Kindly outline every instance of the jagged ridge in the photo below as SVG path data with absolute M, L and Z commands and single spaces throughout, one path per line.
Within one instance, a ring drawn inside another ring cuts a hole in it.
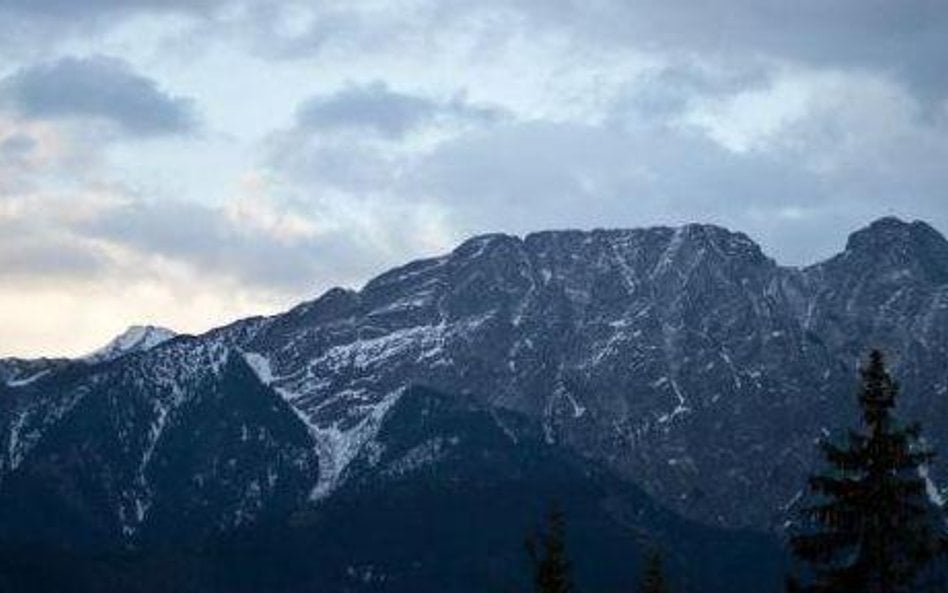
M 762 529 L 778 527 L 813 460 L 812 441 L 824 428 L 847 424 L 856 363 L 869 346 L 888 349 L 906 391 L 906 413 L 926 420 L 933 445 L 948 441 L 946 346 L 948 342 L 948 243 L 928 225 L 884 219 L 853 235 L 842 255 L 803 269 L 780 267 L 745 235 L 709 225 L 651 229 L 543 232 L 526 236 L 488 235 L 469 240 L 447 255 L 411 263 L 377 277 L 359 291 L 335 289 L 278 317 L 248 319 L 199 337 L 179 339 L 107 365 L 75 367 L 10 390 L 0 425 L 7 446 L 2 475 L 20 467 L 49 432 L 84 399 L 99 397 L 113 382 L 151 392 L 152 419 L 128 430 L 153 446 L 165 438 L 163 419 L 199 395 L 194 386 L 221 360 L 239 352 L 261 381 L 279 394 L 306 428 L 320 466 L 309 494 L 312 501 L 325 500 L 347 481 L 352 461 L 372 446 L 380 425 L 407 385 L 424 385 L 495 408 L 518 412 L 538 422 L 547 438 L 617 471 L 678 512 L 711 524 Z M 140 456 L 134 462 L 147 469 L 151 459 Z

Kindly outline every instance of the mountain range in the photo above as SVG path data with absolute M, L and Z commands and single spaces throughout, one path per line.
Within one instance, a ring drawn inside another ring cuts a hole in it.
M 941 450 L 948 440 L 948 241 L 929 225 L 886 217 L 853 234 L 840 254 L 807 268 L 780 266 L 746 235 L 710 225 L 479 236 L 441 257 L 419 260 L 384 273 L 357 291 L 335 288 L 278 316 L 245 319 L 196 337 L 142 327 L 84 359 L 0 360 L 0 542 L 15 553 L 0 562 L 0 585 L 46 579 L 51 591 L 62 585 L 21 550 L 42 550 L 76 586 L 75 572 L 90 571 L 88 591 L 133 590 L 134 574 L 166 574 L 160 561 L 177 567 L 176 590 L 369 591 L 501 590 L 522 584 L 522 536 L 553 500 L 563 505 L 571 522 L 580 575 L 603 591 L 631 585 L 642 550 L 665 548 L 684 590 L 748 591 L 777 586 L 783 561 L 779 538 L 818 459 L 815 440 L 854 423 L 858 367 L 871 347 L 883 349 L 902 388 L 900 415 L 921 420 L 928 443 Z M 946 469 L 929 470 L 931 498 L 938 500 Z

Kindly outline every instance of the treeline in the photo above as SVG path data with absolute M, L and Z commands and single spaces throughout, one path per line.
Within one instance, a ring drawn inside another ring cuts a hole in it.
M 557 507 L 553 507 L 547 516 L 544 528 L 528 537 L 526 547 L 533 569 L 533 580 L 534 590 L 538 593 L 574 593 L 575 589 L 570 561 L 566 552 L 566 526 L 564 514 Z M 650 552 L 637 590 L 640 593 L 670 593 L 670 589 L 666 581 L 661 551 L 655 549 Z
M 894 414 L 899 388 L 886 369 L 882 352 L 873 351 L 861 373 L 861 385 L 858 396 L 861 418 L 860 428 L 849 430 L 841 443 L 827 437 L 820 442 L 827 469 L 809 478 L 809 502 L 799 510 L 790 531 L 789 549 L 795 565 L 786 580 L 785 593 L 910 593 L 946 590 L 944 562 L 948 541 L 940 496 L 928 479 L 928 466 L 935 452 L 923 442 L 919 423 L 904 424 Z M 534 593 L 572 593 L 576 591 L 566 547 L 566 520 L 556 507 L 548 515 L 543 529 L 527 538 L 527 551 L 532 564 Z M 661 554 L 656 550 L 647 558 L 637 593 L 668 593 L 674 590 L 664 572 Z

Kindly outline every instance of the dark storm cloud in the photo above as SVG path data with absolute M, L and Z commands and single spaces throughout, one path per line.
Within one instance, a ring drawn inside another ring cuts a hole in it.
M 114 58 L 95 56 L 87 58 L 68 57 L 23 68 L 0 83 L 0 101 L 24 117 L 40 119 L 79 118 L 98 118 L 112 122 L 129 134 L 137 136 L 151 136 L 192 132 L 196 126 L 196 117 L 191 100 L 172 96 L 162 91 L 154 81 L 135 72 L 127 63 Z
M 396 139 L 438 118 L 452 118 L 488 122 L 497 118 L 500 114 L 495 111 L 466 104 L 462 97 L 443 103 L 422 97 L 392 91 L 384 82 L 377 81 L 365 85 L 348 87 L 334 94 L 312 97 L 301 105 L 297 114 L 297 127 L 302 130 L 331 131 L 350 129 L 371 131 L 386 137 Z

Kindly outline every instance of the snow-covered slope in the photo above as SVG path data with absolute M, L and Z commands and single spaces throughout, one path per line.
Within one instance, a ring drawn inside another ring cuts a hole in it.
M 162 496 L 154 452 L 169 437 L 168 426 L 185 426 L 210 387 L 235 376 L 268 389 L 286 403 L 292 419 L 263 417 L 256 406 L 220 429 L 224 443 L 261 433 L 261 454 L 244 458 L 246 481 L 233 482 L 213 512 L 222 525 L 255 516 L 284 471 L 311 502 L 330 499 L 349 478 L 352 462 L 378 449 L 377 432 L 408 386 L 419 385 L 532 418 L 547 438 L 616 471 L 680 514 L 716 525 L 765 529 L 780 525 L 816 456 L 812 441 L 826 429 L 850 424 L 858 360 L 872 346 L 886 349 L 905 390 L 902 412 L 924 421 L 928 439 L 937 449 L 948 442 L 948 241 L 926 224 L 884 219 L 853 235 L 843 254 L 804 269 L 779 267 L 747 236 L 710 225 L 650 229 L 542 232 L 522 238 L 494 234 L 471 239 L 444 256 L 414 262 L 376 277 L 360 291 L 334 289 L 279 316 L 245 320 L 196 338 L 184 338 L 111 364 L 53 373 L 21 386 L 8 387 L 0 417 L 0 442 L 8 452 L 0 476 L 29 462 L 31 454 L 83 407 L 98 401 L 110 423 L 96 425 L 116 440 L 106 463 L 122 466 L 113 499 L 121 530 L 135 533 Z M 295 435 L 280 455 L 282 436 L 264 426 L 302 426 L 312 458 L 302 454 Z M 180 471 L 203 483 L 233 479 L 199 464 Z M 196 440 L 196 455 L 218 460 L 215 442 Z M 82 440 L 82 428 L 71 428 L 69 439 Z M 269 392 L 245 385 L 259 400 Z M 938 483 L 944 474 L 936 467 L 931 474 Z M 307 481 L 299 468 L 310 467 Z
M 112 339 L 109 343 L 92 353 L 82 358 L 89 362 L 102 362 L 112 360 L 128 354 L 147 351 L 175 337 L 177 333 L 166 328 L 149 325 L 142 326 L 136 325 L 130 327 L 121 334 Z

